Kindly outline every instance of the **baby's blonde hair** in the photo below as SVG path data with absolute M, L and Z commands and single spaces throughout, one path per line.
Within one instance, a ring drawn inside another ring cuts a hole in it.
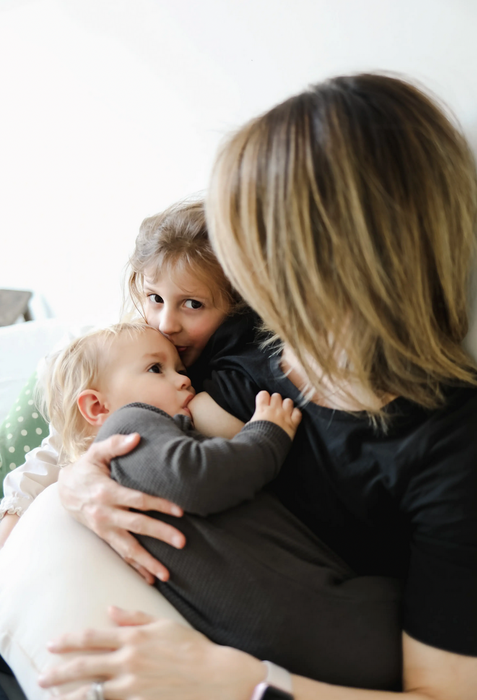
M 233 313 L 244 306 L 238 293 L 234 290 L 217 259 L 209 239 L 205 216 L 205 208 L 203 200 L 185 200 L 173 205 L 164 211 L 146 219 L 142 222 L 133 253 L 129 261 L 128 291 L 136 309 L 144 318 L 144 280 L 145 272 L 155 268 L 154 282 L 158 280 L 162 274 L 185 271 L 193 275 L 210 290 L 214 304 L 227 313 Z
M 107 364 L 109 347 L 119 335 L 126 334 L 133 339 L 149 327 L 143 321 L 118 323 L 109 327 L 92 331 L 74 340 L 66 347 L 48 356 L 38 386 L 37 403 L 46 419 L 50 421 L 61 437 L 62 445 L 60 456 L 60 464 L 72 462 L 79 458 L 86 450 L 94 439 L 96 431 L 86 420 L 81 413 L 78 406 L 78 397 L 85 389 L 98 389 L 101 375 Z
M 207 208 L 209 228 L 216 253 L 229 279 L 274 333 L 292 349 L 315 388 L 323 393 L 323 377 L 346 389 L 347 382 L 356 382 L 372 396 L 385 400 L 388 395 L 402 396 L 430 409 L 443 402 L 442 383 L 475 382 L 475 364 L 461 346 L 468 328 L 467 304 L 470 270 L 475 258 L 477 207 L 477 182 L 475 162 L 466 140 L 432 98 L 402 79 L 374 73 L 333 78 L 285 101 L 244 126 L 224 144 L 214 166 Z M 385 417 L 373 400 L 361 405 L 372 416 Z

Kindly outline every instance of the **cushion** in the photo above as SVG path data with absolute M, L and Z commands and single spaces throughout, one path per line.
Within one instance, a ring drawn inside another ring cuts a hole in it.
M 42 441 L 49 433 L 49 426 L 37 409 L 34 402 L 34 393 L 37 380 L 37 372 L 35 371 L 24 386 L 0 427 L 0 497 L 3 497 L 3 479 L 7 473 L 24 463 L 26 453 L 40 445 Z
M 190 626 L 154 587 L 150 586 L 105 543 L 89 530 L 72 519 L 60 504 L 56 483 L 40 494 L 19 521 L 0 553 L 0 654 L 10 666 L 29 700 L 45 700 L 50 697 L 50 692 L 39 688 L 35 680 L 42 669 L 60 659 L 46 650 L 46 642 L 61 633 L 78 631 L 89 627 L 106 628 L 114 626 L 107 616 L 107 606 L 112 604 L 131 610 L 140 610 L 158 617 L 166 617 Z
M 22 387 L 36 368 L 40 359 L 49 352 L 65 335 L 71 328 L 58 319 L 47 319 L 47 320 L 19 323 L 12 326 L 0 327 L 0 355 L 1 359 L 0 368 L 0 422 L 2 422 L 18 395 Z

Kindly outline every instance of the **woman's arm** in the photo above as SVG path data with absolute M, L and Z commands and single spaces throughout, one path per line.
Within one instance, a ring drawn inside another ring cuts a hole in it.
M 100 678 L 105 678 L 104 695 L 122 700 L 132 697 L 143 700 L 159 697 L 163 700 L 250 700 L 254 687 L 265 678 L 265 671 L 261 663 L 249 655 L 231 648 L 215 645 L 199 633 L 170 621 L 154 619 L 142 613 L 129 613 L 113 607 L 109 614 L 119 628 L 66 635 L 47 646 L 51 652 L 60 654 L 75 651 L 103 651 L 104 653 L 65 661 L 43 673 L 39 681 L 42 687 L 47 688 L 82 679 L 89 684 Z M 403 634 L 404 665 L 404 692 L 400 693 L 339 687 L 293 675 L 293 691 L 295 700 L 392 700 L 404 694 L 409 700 L 474 700 L 477 683 L 477 658 L 462 656 L 427 646 Z M 75 700 L 86 697 L 87 685 L 83 691 L 62 695 L 60 700 Z

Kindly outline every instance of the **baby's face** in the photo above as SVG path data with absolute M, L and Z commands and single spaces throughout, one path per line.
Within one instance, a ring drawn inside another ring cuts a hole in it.
M 123 333 L 116 338 L 109 351 L 106 370 L 102 374 L 100 382 L 100 390 L 105 398 L 108 409 L 112 412 L 129 403 L 136 402 L 146 403 L 156 407 L 173 416 L 179 413 L 191 417 L 188 404 L 195 394 L 189 379 L 186 375 L 184 366 L 174 346 L 160 332 L 153 328 L 147 328 L 132 339 L 127 333 Z
M 197 360 L 209 339 L 226 318 L 226 310 L 215 307 L 210 289 L 194 276 L 185 272 L 172 273 L 155 282 L 153 274 L 149 275 L 146 270 L 144 285 L 145 289 L 145 311 L 148 324 L 156 328 L 175 345 L 185 366 L 189 367 Z

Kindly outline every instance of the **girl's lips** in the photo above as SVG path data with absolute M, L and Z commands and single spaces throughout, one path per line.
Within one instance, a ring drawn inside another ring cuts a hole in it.
M 177 351 L 181 354 L 182 353 L 186 350 L 187 350 L 187 346 L 176 346 Z

